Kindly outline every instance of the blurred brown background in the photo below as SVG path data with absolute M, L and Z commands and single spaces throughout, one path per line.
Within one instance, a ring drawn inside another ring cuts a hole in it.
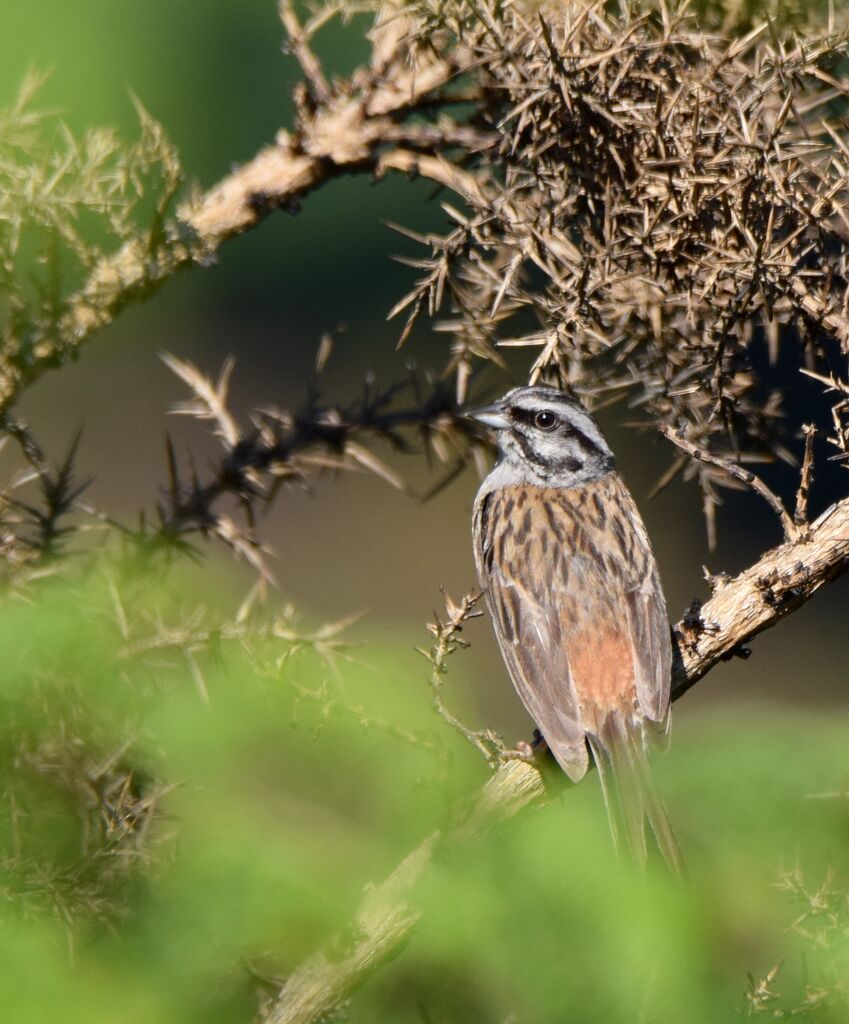
M 445 337 L 420 331 L 406 350 L 394 353 L 399 326 L 385 321 L 386 312 L 410 285 L 414 272 L 391 261 L 392 254 L 415 249 L 382 223 L 389 220 L 420 229 L 443 223 L 432 186 L 392 178 L 379 185 L 360 179 L 334 182 L 309 198 L 298 216 L 277 213 L 255 232 L 225 245 L 218 266 L 174 279 L 146 305 L 127 310 L 86 349 L 79 363 L 42 380 L 28 395 L 21 410 L 52 457 L 61 458 L 78 426 L 84 428 L 78 468 L 94 479 L 87 498 L 114 516 L 130 519 L 153 504 L 165 479 L 164 438 L 167 430 L 202 462 L 211 445 L 198 428 L 165 415 L 184 390 L 158 358 L 163 350 L 191 360 L 215 374 L 228 352 L 238 357 L 234 381 L 235 408 L 300 402 L 322 332 L 343 327 L 322 384 L 328 398 L 353 399 L 370 369 L 382 382 L 397 379 L 411 357 L 422 367 L 442 365 Z M 205 3 L 126 5 L 94 0 L 68 5 L 52 0 L 0 7 L 0 104 L 8 103 L 28 68 L 54 69 L 41 97 L 78 131 L 89 125 L 117 124 L 128 139 L 136 132 L 130 89 L 165 126 L 191 175 L 206 187 L 267 142 L 290 115 L 289 92 L 298 76 L 293 61 L 279 53 L 282 36 L 273 0 L 209 0 Z M 370 613 L 351 631 L 360 640 L 380 640 L 396 652 L 404 675 L 398 685 L 424 685 L 426 667 L 411 650 L 427 641 L 424 624 L 441 604 L 440 586 L 457 596 L 474 586 L 469 517 L 477 481 L 469 472 L 424 506 L 366 475 L 320 480 L 310 493 L 293 489 L 282 496 L 262 532 L 278 555 L 277 572 L 283 591 L 314 622 L 360 610 Z M 777 526 L 752 494 L 730 494 L 719 516 L 719 549 L 707 552 L 699 493 L 679 480 L 652 502 L 647 494 L 670 457 L 664 441 L 622 427 L 634 414 L 623 404 L 605 411 L 602 419 L 654 539 L 673 617 L 706 591 L 700 567 L 735 572 L 780 538 Z M 775 701 L 836 707 L 845 705 L 847 583 L 844 579 L 754 644 L 752 660 L 721 666 L 679 706 L 679 716 L 766 696 Z M 486 622 L 471 628 L 472 650 L 455 664 L 452 685 L 478 708 L 472 716 L 516 738 L 530 729 L 508 683 Z M 361 51 L 357 24 L 328 34 L 324 51 L 341 73 L 355 63 Z M 820 511 L 849 481 L 834 467 L 815 483 L 814 512 Z M 421 458 L 404 458 L 396 464 L 414 486 L 434 481 Z M 502 391 L 521 377 L 521 363 L 514 363 L 516 380 L 491 376 L 480 381 L 480 395 Z M 777 466 L 766 471 L 771 483 L 791 494 L 795 471 Z

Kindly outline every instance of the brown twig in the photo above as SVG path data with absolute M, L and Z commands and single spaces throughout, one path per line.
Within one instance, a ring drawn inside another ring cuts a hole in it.
M 327 102 L 331 95 L 331 90 L 318 59 L 309 45 L 309 36 L 304 30 L 298 18 L 291 0 L 279 0 L 278 10 L 281 21 L 289 37 L 288 47 L 298 61 L 316 99 L 321 102 Z
M 759 477 L 724 457 L 711 453 L 687 440 L 682 431 L 676 430 L 662 423 L 659 427 L 660 433 L 697 461 L 714 466 L 750 488 L 767 502 L 780 520 L 786 541 L 792 541 L 798 537 L 799 528 L 787 511 L 782 501 Z
M 432 666 L 431 681 L 434 711 L 469 743 L 492 765 L 496 765 L 504 754 L 504 748 L 496 735 L 489 729 L 474 730 L 465 725 L 446 705 L 442 696 L 442 687 L 449 657 L 459 648 L 465 648 L 469 644 L 459 636 L 465 623 L 484 614 L 475 608 L 481 597 L 481 593 L 469 593 L 457 605 L 449 596 L 445 595 L 447 617 L 444 622 L 434 612 L 434 622 L 427 625 L 434 638 L 434 643 L 429 651 L 417 648 Z
M 380 174 L 390 169 L 404 173 L 421 175 L 449 189 L 468 202 L 479 203 L 484 200 L 485 194 L 480 183 L 473 174 L 463 170 L 441 156 L 425 155 L 403 149 L 398 149 L 383 154 L 378 161 L 376 173 Z
M 805 443 L 802 467 L 800 473 L 800 480 L 796 498 L 796 504 L 794 514 L 794 522 L 798 529 L 804 529 L 808 523 L 808 503 L 814 468 L 813 457 L 814 440 L 816 436 L 816 429 L 811 423 L 802 427 Z

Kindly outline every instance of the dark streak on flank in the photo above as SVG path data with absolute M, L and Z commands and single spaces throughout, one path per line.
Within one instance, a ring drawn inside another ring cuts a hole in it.
M 511 587 L 506 587 L 502 593 L 502 598 L 505 604 L 505 611 L 508 613 L 505 618 L 508 624 L 508 635 L 511 640 L 519 635 L 521 627 L 521 600 L 519 595 L 515 588 Z
M 489 493 L 482 499 L 478 513 L 478 529 L 484 562 L 487 572 L 491 573 L 493 566 L 494 553 L 492 545 L 492 538 L 490 534 L 490 517 L 491 505 L 494 499 L 493 493 Z
M 527 508 L 524 513 L 521 525 L 517 533 L 516 538 L 517 544 L 522 545 L 526 542 L 531 530 L 532 524 L 531 508 Z
M 499 515 L 498 519 L 506 523 L 498 536 L 496 541 L 498 549 L 497 554 L 497 558 L 498 564 L 502 566 L 506 564 L 506 546 L 513 535 L 515 529 L 513 519 L 502 520 Z
M 613 519 L 611 530 L 619 546 L 622 556 L 626 558 L 630 555 L 630 545 L 622 522 L 618 517 Z

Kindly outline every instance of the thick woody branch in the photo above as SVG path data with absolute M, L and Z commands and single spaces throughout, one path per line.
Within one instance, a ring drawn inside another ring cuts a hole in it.
M 335 84 L 331 94 L 289 4 L 281 3 L 281 18 L 291 34 L 290 45 L 304 69 L 312 90 L 312 102 L 301 97 L 295 131 L 281 131 L 274 142 L 197 199 L 183 205 L 161 238 L 135 237 L 97 264 L 82 287 L 68 299 L 56 323 L 37 334 L 22 358 L 23 344 L 8 346 L 0 357 L 0 411 L 9 408 L 21 391 L 49 369 L 60 365 L 131 302 L 147 298 L 165 282 L 187 267 L 211 265 L 222 243 L 257 226 L 273 209 L 295 209 L 302 198 L 329 180 L 344 174 L 374 171 L 380 154 L 398 142 L 416 143 L 418 134 L 422 146 L 437 151 L 458 145 L 475 148 L 472 131 L 452 128 L 403 129 L 402 121 L 421 107 L 453 99 L 441 92 L 457 71 L 456 63 L 445 57 L 414 58 L 404 42 L 405 22 L 400 17 L 376 30 L 371 62 L 356 70 L 348 81 Z M 395 169 L 391 160 L 383 167 Z M 480 146 L 490 141 L 482 136 Z
M 320 951 L 293 971 L 278 996 L 264 1010 L 260 1024 L 312 1024 L 335 1012 L 370 973 L 397 954 L 422 915 L 415 902 L 415 885 L 441 846 L 469 840 L 508 820 L 529 805 L 545 802 L 548 793 L 540 771 L 530 763 L 513 760 L 503 762 L 479 792 L 462 824 L 448 834 L 434 833 L 412 852 L 384 883 L 369 892 L 346 932 L 348 939 L 343 955 L 335 942 L 333 955 Z M 823 585 L 849 569 L 849 498 L 823 512 L 804 537 L 771 549 L 745 572 L 721 583 L 716 578 L 713 596 L 704 605 L 695 625 L 690 615 L 672 628 L 678 650 L 673 672 L 673 699 L 679 698 L 718 663 L 740 651 L 742 646 L 804 603 Z
M 733 655 L 757 634 L 771 627 L 804 603 L 824 584 L 832 581 L 849 569 L 849 499 L 844 499 L 828 509 L 810 525 L 808 533 L 794 541 L 783 544 L 769 551 L 751 567 L 729 581 L 720 576 L 712 578 L 713 596 L 702 606 L 697 624 L 683 619 L 673 630 L 680 655 L 673 670 L 673 699 L 680 697 L 706 674 L 717 662 Z

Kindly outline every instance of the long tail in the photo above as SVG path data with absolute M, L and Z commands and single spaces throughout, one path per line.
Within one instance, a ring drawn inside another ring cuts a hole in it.
M 636 862 L 643 866 L 647 859 L 645 819 L 649 821 L 659 850 L 671 871 L 680 876 L 684 871 L 684 861 L 665 809 L 656 788 L 651 772 L 642 729 L 623 720 L 620 715 L 613 713 L 607 717 L 597 735 L 587 735 L 598 770 L 614 842 L 618 846 L 622 832 L 627 846 Z

